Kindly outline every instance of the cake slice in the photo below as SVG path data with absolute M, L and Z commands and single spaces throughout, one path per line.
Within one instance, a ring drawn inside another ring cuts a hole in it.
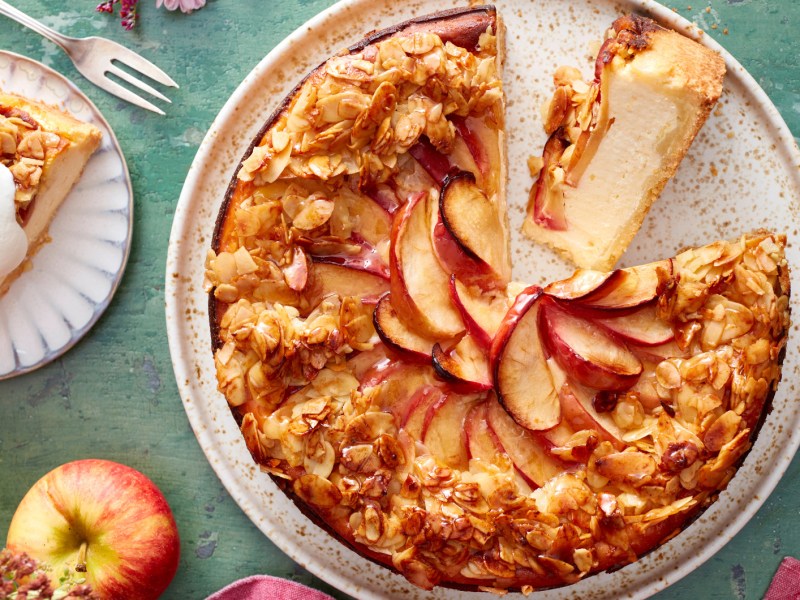
M 26 263 L 48 239 L 47 229 L 55 213 L 80 176 L 90 157 L 101 143 L 101 132 L 93 125 L 79 121 L 62 110 L 15 95 L 0 92 L 0 163 L 9 169 L 14 179 L 15 187 L 14 201 L 17 220 L 27 236 L 28 248 L 26 259 L 9 273 L 0 272 L 0 294 L 4 293 L 13 281 L 26 267 Z
M 585 83 L 576 69 L 561 67 L 555 74 L 556 91 L 546 110 L 545 129 L 550 136 L 543 150 L 540 173 L 531 190 L 524 232 L 533 240 L 547 244 L 580 267 L 604 270 L 612 267 L 633 239 L 650 207 L 674 173 L 721 94 L 725 66 L 722 57 L 699 44 L 644 17 L 633 15 L 616 19 L 597 55 L 594 82 Z

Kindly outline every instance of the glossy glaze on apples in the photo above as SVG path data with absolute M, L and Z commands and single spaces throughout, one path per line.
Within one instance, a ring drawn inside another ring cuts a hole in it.
M 673 259 L 612 273 L 586 272 L 542 288 L 510 283 L 502 159 L 503 101 L 498 62 L 500 28 L 493 9 L 476 7 L 427 18 L 377 34 L 314 71 L 270 120 L 242 162 L 224 203 L 207 263 L 212 335 L 219 387 L 232 409 L 252 456 L 312 519 L 369 558 L 393 568 L 422 588 L 444 585 L 527 590 L 568 584 L 591 574 L 630 562 L 672 535 L 716 497 L 745 452 L 780 373 L 778 360 L 788 324 L 784 238 L 764 232 L 686 252 Z M 472 207 L 471 215 L 458 215 L 459 202 Z

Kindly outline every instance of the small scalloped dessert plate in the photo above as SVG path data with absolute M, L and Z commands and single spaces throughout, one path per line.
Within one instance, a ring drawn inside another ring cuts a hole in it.
M 549 250 L 522 238 L 520 231 L 531 180 L 525 163 L 528 156 L 541 150 L 546 139 L 537 109 L 552 92 L 552 73 L 559 65 L 580 65 L 585 74 L 592 72 L 590 44 L 600 39 L 604 29 L 623 12 L 639 12 L 698 40 L 724 56 L 728 70 L 723 97 L 624 257 L 622 266 L 639 264 L 674 255 L 678 250 L 764 227 L 781 232 L 800 219 L 800 154 L 785 123 L 760 87 L 733 57 L 673 11 L 649 0 L 510 0 L 496 4 L 507 25 L 507 56 L 504 83 L 508 102 L 509 204 L 515 279 L 537 284 L 569 276 L 574 269 Z M 218 393 L 210 343 L 207 296 L 203 289 L 204 262 L 219 207 L 236 166 L 263 123 L 291 89 L 312 68 L 368 31 L 457 5 L 453 0 L 418 0 L 402 4 L 389 0 L 343 0 L 303 25 L 268 54 L 246 78 L 224 106 L 201 145 L 187 177 L 174 218 L 167 261 L 166 310 L 171 356 L 181 397 L 200 446 L 230 494 L 260 530 L 297 562 L 340 590 L 358 598 L 488 598 L 487 594 L 446 589 L 424 592 L 391 571 L 365 559 L 314 525 L 253 461 L 222 394 Z M 645 598 L 667 587 L 708 560 L 746 524 L 774 488 L 800 445 L 800 405 L 796 400 L 800 378 L 800 340 L 795 331 L 789 337 L 783 375 L 769 415 L 749 455 L 719 499 L 682 533 L 636 562 L 613 573 L 602 573 L 568 587 L 536 593 L 537 600 L 576 598 L 580 599 Z M 793 231 L 785 231 L 790 237 L 787 252 L 794 291 L 800 290 L 800 251 Z M 797 292 L 791 302 L 795 314 L 800 314 Z
M 103 133 L 102 144 L 90 159 L 80 179 L 58 210 L 49 228 L 50 242 L 44 245 L 33 258 L 31 268 L 14 281 L 5 295 L 0 298 L 0 380 L 32 371 L 56 359 L 77 343 L 95 323 L 108 306 L 118 286 L 125 268 L 131 245 L 133 194 L 126 162 L 112 129 L 95 105 L 72 83 L 59 73 L 36 61 L 10 52 L 0 51 L 0 89 L 65 109 L 77 118 L 95 125 Z

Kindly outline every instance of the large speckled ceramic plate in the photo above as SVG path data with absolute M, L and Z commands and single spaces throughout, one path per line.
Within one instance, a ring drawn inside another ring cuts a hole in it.
M 254 523 L 292 558 L 329 583 L 358 598 L 478 598 L 486 595 L 441 589 L 431 594 L 415 588 L 399 576 L 358 556 L 312 524 L 252 461 L 222 395 L 217 392 L 208 330 L 207 297 L 202 288 L 203 264 L 219 206 L 236 165 L 264 120 L 305 73 L 342 47 L 358 41 L 356 34 L 455 5 L 448 0 L 419 0 L 401 3 L 385 0 L 344 0 L 310 21 L 281 43 L 249 74 L 219 114 L 198 153 L 187 178 L 173 224 L 167 268 L 167 321 L 174 369 L 185 408 L 199 442 L 224 485 Z M 712 40 L 699 36 L 702 42 L 723 55 L 729 68 L 721 101 L 621 262 L 630 265 L 670 256 L 686 245 L 699 245 L 761 227 L 784 231 L 789 235 L 788 257 L 794 268 L 791 285 L 799 291 L 800 257 L 794 228 L 785 229 L 800 217 L 800 156 L 781 117 L 751 76 Z M 534 283 L 565 277 L 573 270 L 546 248 L 535 246 L 518 234 L 531 181 L 525 165 L 527 156 L 540 150 L 545 140 L 537 108 L 552 91 L 551 72 L 561 64 L 579 64 L 587 75 L 591 72 L 591 45 L 618 14 L 635 10 L 695 38 L 699 31 L 672 11 L 647 0 L 621 2 L 577 0 L 510 0 L 497 3 L 508 29 L 505 87 L 508 100 L 509 198 L 515 278 Z M 536 598 L 644 598 L 670 585 L 708 559 L 742 528 L 774 488 L 800 444 L 800 413 L 797 402 L 799 339 L 795 325 L 789 339 L 782 381 L 771 412 L 750 454 L 719 500 L 685 531 L 639 561 L 613 573 L 594 576 L 571 587 L 540 593 Z M 796 293 L 792 302 L 795 316 L 799 313 Z
M 50 242 L 44 245 L 34 257 L 31 268 L 14 281 L 6 294 L 0 298 L 0 380 L 34 370 L 61 356 L 83 337 L 107 308 L 123 274 L 130 248 L 133 204 L 133 194 L 126 162 L 111 127 L 93 103 L 73 84 L 60 74 L 36 61 L 10 52 L 0 51 L 0 89 L 65 109 L 80 120 L 91 123 L 100 129 L 103 136 L 101 145 L 89 161 L 81 177 L 56 214 L 49 228 Z

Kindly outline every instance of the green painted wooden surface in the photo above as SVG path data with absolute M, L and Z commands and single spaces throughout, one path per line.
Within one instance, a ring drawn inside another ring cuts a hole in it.
M 34 373 L 0 383 L 0 539 L 4 539 L 13 510 L 28 488 L 45 472 L 68 460 L 96 456 L 124 462 L 148 474 L 163 490 L 175 512 L 182 539 L 181 567 L 165 598 L 201 598 L 240 577 L 261 572 L 294 579 L 346 598 L 292 562 L 256 529 L 228 495 L 209 466 L 192 433 L 176 389 L 166 339 L 164 311 L 164 267 L 172 216 L 186 173 L 204 133 L 233 89 L 269 50 L 303 22 L 332 4 L 331 0 L 210 0 L 206 8 L 189 16 L 156 9 L 152 0 L 141 0 L 141 22 L 134 32 L 124 32 L 113 18 L 92 12 L 97 0 L 11 0 L 19 8 L 68 34 L 108 36 L 148 55 L 181 83 L 181 90 L 169 92 L 173 102 L 165 119 L 125 104 L 86 83 L 57 47 L 0 16 L 0 47 L 40 60 L 74 80 L 105 114 L 116 133 L 128 161 L 135 192 L 135 221 L 132 251 L 124 280 L 108 311 L 90 333 L 63 358 Z M 800 4 L 795 0 L 714 0 L 708 4 L 671 6 L 706 29 L 741 61 L 776 104 L 795 136 L 800 133 Z M 783 555 L 800 556 L 800 459 L 796 459 L 772 496 L 738 536 L 706 564 L 657 598 L 761 599 Z

